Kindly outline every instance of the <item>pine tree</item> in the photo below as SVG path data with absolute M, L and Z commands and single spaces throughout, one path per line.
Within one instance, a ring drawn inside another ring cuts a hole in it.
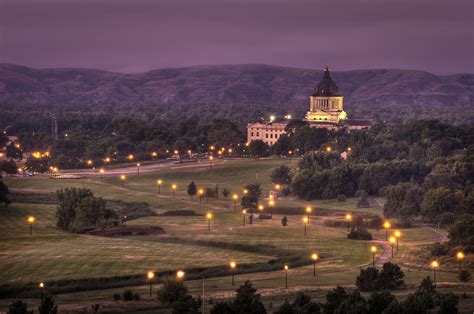
M 197 192 L 197 188 L 193 180 L 188 186 L 187 188 L 187 192 L 190 197 L 193 198 L 194 194 L 195 196 Z

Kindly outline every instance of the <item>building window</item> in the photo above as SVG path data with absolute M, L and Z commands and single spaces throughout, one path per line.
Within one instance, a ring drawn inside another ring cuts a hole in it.
M 259 132 L 257 132 L 257 137 L 259 137 Z
M 254 136 L 254 132 L 251 132 L 251 136 L 253 137 Z

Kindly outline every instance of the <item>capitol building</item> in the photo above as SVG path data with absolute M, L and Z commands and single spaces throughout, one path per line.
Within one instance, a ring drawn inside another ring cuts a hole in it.
M 343 97 L 339 92 L 337 85 L 331 78 L 329 69 L 326 67 L 323 77 L 316 86 L 314 94 L 310 96 L 309 107 L 309 111 L 307 112 L 303 121 L 307 122 L 310 127 L 319 128 L 325 128 L 331 130 L 345 129 L 349 132 L 353 130 L 365 128 L 370 128 L 371 124 L 371 120 L 357 120 L 349 119 L 347 114 L 344 110 L 343 105 Z M 286 133 L 285 128 L 289 121 L 275 122 L 272 119 L 268 122 L 262 122 L 248 123 L 247 128 L 248 142 L 260 140 L 269 145 L 276 143 L 281 136 Z

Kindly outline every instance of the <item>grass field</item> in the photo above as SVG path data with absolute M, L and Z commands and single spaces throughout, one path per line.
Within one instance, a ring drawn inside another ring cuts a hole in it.
M 304 257 L 315 251 L 322 257 L 317 264 L 318 274 L 316 278 L 311 277 L 311 265 L 290 269 L 290 286 L 294 288 L 327 289 L 337 284 L 353 285 L 361 267 L 366 267 L 372 260 L 369 241 L 348 240 L 346 228 L 331 228 L 324 225 L 318 209 L 325 209 L 325 215 L 341 216 L 345 213 L 383 215 L 377 208 L 357 208 L 355 198 L 340 203 L 334 200 L 313 201 L 309 202 L 290 197 L 277 200 L 277 207 L 300 208 L 311 206 L 314 210 L 305 236 L 301 215 L 289 215 L 288 227 L 281 226 L 281 215 L 276 215 L 270 220 L 253 219 L 255 224 L 242 227 L 243 217 L 239 208 L 234 212 L 232 200 L 221 198 L 200 202 L 197 198 L 191 199 L 186 193 L 186 186 L 193 180 L 198 187 L 210 187 L 216 184 L 240 195 L 245 184 L 260 181 L 267 196 L 272 186 L 269 176 L 274 167 L 283 164 L 295 167 L 296 161 L 280 160 L 222 161 L 212 167 L 171 167 L 139 175 L 128 175 L 123 189 L 117 176 L 94 177 L 78 180 L 53 180 L 43 177 L 6 179 L 6 183 L 13 191 L 46 193 L 73 186 L 90 188 L 96 196 L 127 201 L 147 201 L 156 213 L 179 209 L 191 209 L 200 214 L 212 211 L 211 231 L 207 231 L 207 222 L 203 216 L 153 216 L 127 221 L 127 226 L 160 226 L 166 231 L 166 235 L 107 238 L 67 233 L 55 227 L 55 205 L 25 204 L 13 204 L 8 207 L 0 207 L 0 218 L 4 225 L 0 230 L 0 285 L 8 283 L 21 284 L 32 282 L 145 274 L 148 270 L 169 271 L 199 267 L 225 266 L 233 259 L 239 264 L 265 262 L 285 254 Z M 430 257 L 426 252 L 426 245 L 436 241 L 431 230 L 420 228 L 402 229 L 399 249 L 392 260 L 402 265 L 408 283 L 415 284 L 431 273 L 429 266 Z M 269 271 L 237 275 L 236 282 L 248 279 L 265 292 L 265 297 L 272 301 L 273 295 L 282 295 L 283 271 Z M 58 302 L 69 303 L 73 300 L 108 299 L 114 291 L 122 292 L 124 288 L 57 295 Z M 230 296 L 232 288 L 229 276 L 206 279 L 207 291 L 217 297 Z M 456 263 L 448 259 L 444 259 L 438 277 L 441 282 L 456 282 Z M 200 281 L 188 281 L 191 291 L 198 293 L 202 287 Z M 30 236 L 26 218 L 30 214 L 37 218 Z M 370 230 L 376 240 L 385 240 L 385 230 Z M 252 252 L 231 247 L 239 244 L 255 248 Z M 156 182 L 158 178 L 165 180 L 159 195 Z M 170 184 L 179 185 L 175 198 L 172 194 Z M 148 286 L 138 286 L 131 289 L 146 293 Z M 181 243 L 166 243 L 167 239 L 180 239 Z M 383 254 L 384 247 L 378 243 L 378 256 Z M 0 301 L 0 311 L 9 304 L 5 301 Z M 216 243 L 229 245 L 228 249 L 216 247 Z

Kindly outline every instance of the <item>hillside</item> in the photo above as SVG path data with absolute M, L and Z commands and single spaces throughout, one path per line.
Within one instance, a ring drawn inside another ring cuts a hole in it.
M 155 105 L 240 104 L 280 104 L 295 108 L 306 108 L 309 96 L 322 75 L 322 71 L 263 65 L 227 65 L 205 66 L 154 70 L 145 73 L 127 74 L 87 69 L 62 68 L 52 69 L 37 69 L 7 64 L 0 64 L 0 107 L 15 105 L 51 106 L 62 105 L 92 107 L 100 111 L 101 105 L 112 104 L 135 104 L 147 107 Z M 385 107 L 410 106 L 428 106 L 471 107 L 474 99 L 474 74 L 460 74 L 445 76 L 440 76 L 417 70 L 380 69 L 336 72 L 331 73 L 348 105 Z

